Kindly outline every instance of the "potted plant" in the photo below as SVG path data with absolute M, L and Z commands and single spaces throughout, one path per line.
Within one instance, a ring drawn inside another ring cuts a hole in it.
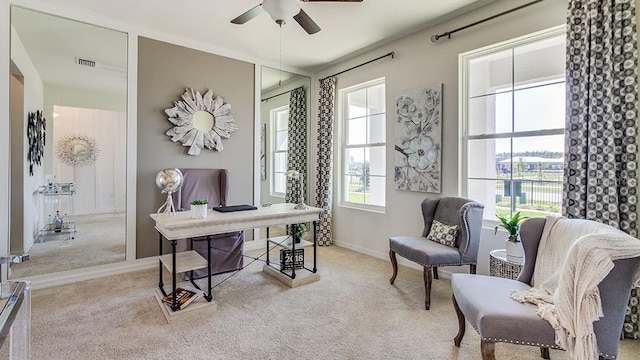
M 190 202 L 191 206 L 191 217 L 195 219 L 205 219 L 207 216 L 207 211 L 208 211 L 207 207 L 208 203 L 207 199 L 200 199 L 198 200 L 194 200 Z
M 296 234 L 298 241 L 296 242 L 299 242 L 303 239 L 307 232 L 307 228 L 305 223 L 298 223 L 296 227 Z
M 509 234 L 505 244 L 507 255 L 507 260 L 521 262 L 524 256 L 524 251 L 520 239 L 520 233 L 519 235 L 521 221 L 528 217 L 522 216 L 520 212 L 517 212 L 510 217 L 495 215 L 502 222 L 494 228 L 494 234 L 497 234 L 498 228 L 503 227 Z

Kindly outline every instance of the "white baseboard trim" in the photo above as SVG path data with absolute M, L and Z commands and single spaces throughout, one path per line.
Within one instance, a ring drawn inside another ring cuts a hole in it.
M 390 263 L 390 259 L 388 253 L 383 253 L 351 244 L 335 240 L 333 240 L 333 244 L 337 246 L 341 247 L 386 261 Z M 423 271 L 423 267 L 415 263 L 405 259 L 399 256 L 396 256 L 398 265 L 404 266 L 413 269 L 420 271 Z M 451 278 L 451 272 L 443 269 L 438 269 L 438 274 L 440 278 L 449 279 Z M 391 265 L 390 266 L 390 275 L 392 270 Z
M 153 269 L 158 267 L 158 257 L 148 257 L 131 261 L 127 261 L 118 263 L 95 266 L 76 270 L 72 270 L 17 279 L 14 280 L 23 280 L 30 281 L 32 289 L 40 289 L 62 285 L 87 280 L 136 271 Z
M 80 269 L 35 276 L 14 280 L 23 280 L 30 281 L 32 290 L 41 289 L 68 284 L 80 281 L 95 279 L 107 276 L 123 274 L 130 272 L 153 269 L 158 267 L 158 258 L 154 256 L 146 258 L 111 264 L 102 265 Z M 390 263 L 388 253 L 383 253 L 348 243 L 334 240 L 334 245 L 383 260 Z M 249 251 L 261 249 L 265 249 L 266 244 L 266 240 L 255 240 L 245 243 L 244 249 Z M 421 271 L 424 269 L 419 265 L 401 257 L 397 257 L 398 264 L 416 270 Z M 450 279 L 451 272 L 443 269 L 439 271 L 440 278 Z

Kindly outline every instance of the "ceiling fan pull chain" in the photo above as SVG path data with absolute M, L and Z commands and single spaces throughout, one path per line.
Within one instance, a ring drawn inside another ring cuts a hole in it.
M 282 26 L 283 22 L 279 23 L 279 79 L 278 86 L 281 87 L 282 85 Z

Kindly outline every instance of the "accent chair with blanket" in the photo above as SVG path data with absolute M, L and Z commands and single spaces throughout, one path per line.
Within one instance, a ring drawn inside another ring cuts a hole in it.
M 570 358 L 585 360 L 594 359 L 616 359 L 626 309 L 632 285 L 640 283 L 640 240 L 610 226 L 593 221 L 560 217 L 529 218 L 521 224 L 520 234 L 525 254 L 524 266 L 517 280 L 479 275 L 452 274 L 453 303 L 458 317 L 459 331 L 454 340 L 455 345 L 459 347 L 465 332 L 465 318 L 481 335 L 481 350 L 483 359 L 495 359 L 494 350 L 496 341 L 540 347 L 542 356 L 549 360 L 549 348 L 568 350 Z

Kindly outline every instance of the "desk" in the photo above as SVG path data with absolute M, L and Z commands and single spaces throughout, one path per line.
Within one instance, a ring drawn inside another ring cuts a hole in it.
M 159 281 L 158 286 L 161 292 L 166 296 L 162 274 L 163 264 L 172 272 L 172 292 L 175 293 L 177 278 L 177 272 L 184 271 L 190 268 L 178 265 L 179 259 L 176 253 L 177 241 L 197 237 L 207 236 L 207 248 L 210 249 L 211 235 L 263 227 L 311 222 L 316 224 L 323 209 L 311 207 L 305 210 L 297 210 L 293 208 L 298 204 L 285 203 L 283 204 L 276 204 L 266 207 L 260 207 L 256 210 L 251 210 L 225 213 L 209 210 L 205 219 L 192 219 L 190 211 L 177 212 L 172 216 L 161 214 L 150 214 L 151 218 L 155 220 L 155 228 L 159 234 Z M 211 260 L 210 251 L 206 260 L 194 251 L 181 253 L 181 258 L 190 257 L 190 261 L 201 267 L 207 266 L 209 270 L 208 279 L 208 290 L 204 297 L 208 302 L 212 301 L 210 264 Z M 162 244 L 163 237 L 171 242 L 172 251 L 170 255 L 163 255 Z M 314 232 L 313 254 L 314 272 L 316 269 L 316 237 Z M 173 311 L 179 310 L 175 300 L 172 307 Z M 295 269 L 292 276 L 295 277 Z
M 517 279 L 522 268 L 524 261 L 515 262 L 507 259 L 506 249 L 498 249 L 490 252 L 490 275 L 493 276 L 506 278 L 511 279 Z

